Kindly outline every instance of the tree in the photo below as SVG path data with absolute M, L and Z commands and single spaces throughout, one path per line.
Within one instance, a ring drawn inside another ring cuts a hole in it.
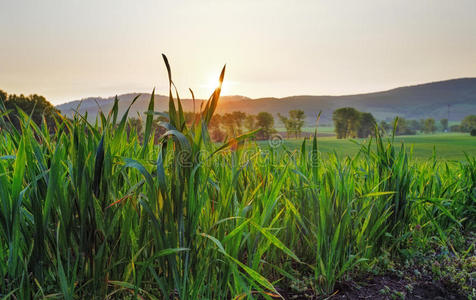
M 409 121 L 403 118 L 399 117 L 397 123 L 395 131 L 396 136 L 397 135 L 414 135 L 416 134 L 416 130 L 412 129 L 409 125 Z
M 222 124 L 228 136 L 237 136 L 243 133 L 243 129 L 242 129 L 244 121 L 246 117 L 246 113 L 239 111 L 233 111 L 235 112 L 225 114 L 222 119 Z
M 225 113 L 221 121 L 221 125 L 222 125 L 227 136 L 234 136 L 235 134 L 236 129 L 235 126 L 235 122 L 232 114 L 230 113 Z
M 468 115 L 463 119 L 461 123 L 461 127 L 462 131 L 466 132 L 470 132 L 472 129 L 476 129 L 476 115 Z
M 448 119 L 444 118 L 440 120 L 440 123 L 442 126 L 443 131 L 447 132 L 448 130 Z
M 221 129 L 221 125 L 223 117 L 219 114 L 214 114 L 212 117 L 208 126 L 209 134 L 210 132 L 210 137 L 213 141 L 217 142 L 221 142 L 225 139 L 226 135 L 226 133 Z
M 0 90 L 0 133 L 5 127 L 5 129 L 8 128 L 9 121 L 3 115 L 3 114 L 6 110 L 5 104 L 7 97 L 7 93 L 2 90 Z
M 232 117 L 234 121 L 235 125 L 240 132 L 242 132 L 242 129 L 244 121 L 246 118 L 246 113 L 239 111 L 236 111 L 232 112 Z
M 305 118 L 305 114 L 303 110 L 291 110 L 289 113 L 291 119 L 294 125 L 294 132 L 296 137 L 300 137 Z
M 7 95 L 5 92 L 1 91 L 0 96 L 2 99 L 6 99 L 5 104 L 4 102 L 5 107 L 9 112 L 8 117 L 12 123 L 16 128 L 20 128 L 20 122 L 18 108 L 24 111 L 27 115 L 31 115 L 34 122 L 39 125 L 41 124 L 44 116 L 49 129 L 53 129 L 55 127 L 55 123 L 54 118 L 59 112 L 55 109 L 51 103 L 47 101 L 44 97 L 35 94 L 27 96 L 22 95 L 24 94 L 16 95 Z
M 7 98 L 7 93 L 2 90 L 0 90 L 0 102 L 6 102 Z
M 252 130 L 256 129 L 256 116 L 252 115 L 247 115 L 244 121 L 244 126 L 248 131 L 252 131 Z
M 433 118 L 429 118 L 425 120 L 424 125 L 424 129 L 423 129 L 425 133 L 433 133 L 436 131 L 435 120 Z
M 361 138 L 366 138 L 370 136 L 375 134 L 375 127 L 376 121 L 372 114 L 364 112 L 360 114 L 358 132 L 358 137 Z
M 410 131 L 415 131 L 416 134 L 416 131 L 421 131 L 423 124 L 425 123 L 418 120 L 408 120 L 407 125 L 408 129 L 412 130 Z
M 472 129 L 470 133 L 471 136 L 476 136 L 476 129 Z
M 293 131 L 293 126 L 292 122 L 287 118 L 289 117 L 284 116 L 279 113 L 278 112 L 278 117 L 285 127 L 287 133 L 287 137 L 290 137 L 292 135 Z
M 419 124 L 420 122 L 419 129 L 417 130 L 423 131 L 424 129 L 424 127 L 425 119 L 421 118 L 423 119 L 420 119 Z
M 333 118 L 335 130 L 338 139 L 352 137 L 356 137 L 358 132 L 359 124 L 360 114 L 355 108 L 348 107 L 338 109 L 333 112 Z
M 290 111 L 289 112 L 289 117 L 282 116 L 282 115 L 278 113 L 278 115 L 281 121 L 284 125 L 286 129 L 288 137 L 289 137 L 293 134 L 294 134 L 296 138 L 300 135 L 302 131 L 302 127 L 304 124 L 305 115 L 303 110 L 292 110 Z
M 451 125 L 453 126 L 449 126 L 451 127 L 449 128 L 451 132 L 462 132 L 462 130 L 461 125 Z
M 226 135 L 224 131 L 223 131 L 219 128 L 215 128 L 210 130 L 210 139 L 211 137 L 212 141 L 219 142 L 223 142 L 225 139 Z
M 257 133 L 257 138 L 260 139 L 267 139 L 275 132 L 274 125 L 274 119 L 272 115 L 270 113 L 266 112 L 260 112 L 256 117 L 256 123 L 257 127 L 262 129 Z

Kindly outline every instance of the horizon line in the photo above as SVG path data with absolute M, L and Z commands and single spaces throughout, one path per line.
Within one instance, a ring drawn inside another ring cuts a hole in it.
M 430 81 L 419 83 L 403 85 L 381 90 L 376 90 L 364 92 L 349 93 L 343 94 L 297 94 L 280 97 L 271 96 L 263 97 L 258 97 L 254 98 L 250 97 L 240 94 L 234 94 L 222 95 L 219 97 L 243 97 L 249 100 L 274 99 L 278 100 L 287 98 L 296 97 L 342 97 L 364 95 L 370 94 L 381 93 L 392 91 L 397 89 L 415 87 L 424 85 L 428 85 L 446 82 L 461 80 L 476 79 L 476 76 L 472 77 L 461 77 L 439 80 Z M 105 96 L 89 96 L 79 99 L 72 100 L 59 103 L 54 105 L 55 107 L 58 106 L 74 102 L 78 102 L 90 99 L 92 98 L 98 100 L 109 100 L 112 98 L 133 94 L 146 95 L 150 95 L 150 92 L 129 92 L 125 93 L 119 94 L 103 97 Z M 207 99 L 201 98 L 196 98 L 195 101 L 207 101 Z M 169 97 L 164 94 L 155 93 L 155 96 L 160 96 Z M 181 100 L 193 100 L 190 98 L 181 98 Z

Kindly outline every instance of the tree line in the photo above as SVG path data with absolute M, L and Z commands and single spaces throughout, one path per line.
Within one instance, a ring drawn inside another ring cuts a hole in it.
M 221 142 L 228 138 L 236 137 L 244 133 L 258 129 L 261 129 L 255 135 L 256 140 L 266 140 L 273 134 L 276 132 L 274 125 L 274 117 L 269 112 L 260 112 L 255 115 L 246 113 L 239 111 L 234 111 L 234 112 L 222 114 L 214 114 L 209 123 L 208 128 L 211 139 L 216 142 Z M 129 118 L 126 130 L 129 134 L 133 130 L 138 133 L 139 138 L 141 136 L 143 121 L 140 117 L 137 118 Z M 153 126 L 152 131 L 155 132 L 157 138 L 165 132 L 165 128 L 159 126 L 159 122 L 166 121 L 162 116 L 155 119 L 151 126 Z M 199 118 L 199 114 L 191 112 L 184 112 L 185 122 L 190 125 Z
M 419 132 L 428 134 L 431 133 L 435 133 L 436 131 L 449 132 L 471 132 L 472 130 L 476 130 L 476 115 L 468 115 L 462 120 L 460 124 L 456 124 L 449 126 L 448 119 L 444 118 L 439 120 L 439 122 L 436 122 L 435 119 L 431 118 L 416 120 L 410 120 L 403 118 L 399 117 L 396 129 L 396 135 L 414 135 Z M 379 122 L 379 126 L 387 131 L 392 129 L 392 125 L 384 121 Z
M 365 138 L 370 136 L 374 136 L 377 122 L 373 115 L 367 112 L 361 112 L 351 107 L 346 107 L 335 110 L 333 114 L 333 118 L 336 135 L 338 139 L 345 138 Z M 430 118 L 418 120 L 409 120 L 399 117 L 396 124 L 395 133 L 397 135 L 413 135 L 420 131 L 426 133 L 434 133 L 437 129 L 436 123 L 434 119 Z M 383 132 L 391 132 L 393 129 L 393 125 L 385 121 L 380 121 L 378 124 L 378 128 Z M 448 120 L 443 118 L 440 122 L 444 132 L 448 127 Z
M 278 133 L 275 127 L 275 120 L 272 114 L 265 112 L 260 112 L 256 114 L 248 114 L 241 111 L 235 111 L 230 113 L 218 114 L 214 114 L 209 124 L 208 128 L 210 136 L 213 141 L 220 142 L 224 141 L 228 137 L 236 137 L 246 132 L 260 129 L 255 135 L 256 140 L 268 140 L 272 134 Z M 302 132 L 302 127 L 304 126 L 305 114 L 303 110 L 291 110 L 286 117 L 278 113 L 278 117 L 285 127 L 288 137 L 300 137 Z M 142 121 L 138 118 L 131 118 L 128 127 L 128 133 L 134 127 L 139 134 L 142 129 Z M 197 119 L 198 115 L 191 112 L 184 113 L 186 123 L 190 125 L 193 121 Z M 154 128 L 158 135 L 163 134 L 164 129 L 160 128 Z M 155 120 L 155 124 L 161 121 L 161 117 Z
M 276 133 L 275 124 L 273 115 L 267 112 L 260 112 L 256 114 L 249 114 L 239 111 L 222 114 L 215 114 L 210 121 L 209 128 L 210 137 L 215 141 L 223 141 L 227 137 L 235 137 L 252 130 L 261 129 L 256 133 L 255 138 L 259 140 L 264 140 L 269 138 L 272 134 Z M 56 124 L 55 119 L 59 112 L 45 97 L 34 94 L 26 96 L 22 94 L 18 95 L 14 94 L 8 94 L 0 89 L 0 106 L 5 112 L 2 111 L 0 117 L 5 117 L 15 128 L 20 129 L 19 109 L 31 116 L 34 122 L 39 125 L 45 120 L 50 130 L 54 130 Z M 129 134 L 134 131 L 141 135 L 143 128 L 143 121 L 140 116 L 129 118 L 126 130 Z M 153 121 L 153 130 L 158 137 L 165 132 L 165 129 L 159 126 L 160 121 L 165 121 L 162 116 Z M 185 112 L 186 122 L 190 124 L 199 116 L 191 112 Z M 288 123 L 290 124 L 295 121 L 294 112 L 289 119 Z M 298 126 L 291 125 L 300 133 L 302 125 Z M 304 111 L 297 114 L 298 118 L 304 117 Z
M 249 114 L 239 111 L 234 111 L 234 112 L 222 114 L 215 114 L 210 121 L 209 128 L 210 137 L 215 141 L 223 141 L 227 137 L 235 137 L 252 130 L 261 129 L 255 136 L 257 140 L 267 140 L 272 134 L 276 133 L 274 119 L 273 115 L 267 112 L 260 112 L 255 115 L 253 114 Z
M 338 139 L 345 138 L 365 138 L 373 135 L 377 124 L 376 120 L 371 113 L 365 112 L 361 112 L 351 107 L 345 107 L 334 110 L 333 115 L 334 129 Z M 471 132 L 471 135 L 476 135 L 476 115 L 468 115 L 463 119 L 459 125 L 455 125 L 449 126 L 448 119 L 444 118 L 437 123 L 434 118 L 429 118 L 417 120 L 412 120 L 399 117 L 395 129 L 395 135 L 414 135 L 420 132 L 429 134 L 434 133 L 439 130 L 445 132 Z M 382 120 L 378 124 L 378 128 L 383 132 L 392 133 L 394 124 Z
M 222 141 L 229 137 L 235 137 L 252 130 L 261 129 L 254 137 L 258 140 L 265 140 L 277 132 L 273 115 L 267 112 L 260 112 L 256 114 L 248 114 L 238 111 L 222 114 L 215 114 L 210 121 L 209 128 L 210 137 L 215 141 Z M 0 89 L 0 105 L 2 102 L 6 110 L 3 116 L 9 119 L 16 128 L 20 127 L 17 107 L 32 116 L 32 120 L 39 125 L 45 120 L 50 130 L 55 130 L 55 117 L 59 112 L 45 97 L 35 94 L 26 96 L 22 94 L 8 94 Z M 368 112 L 361 112 L 351 107 L 344 107 L 334 111 L 332 117 L 337 138 L 365 138 L 374 135 L 377 122 L 373 115 Z M 446 132 L 469 132 L 476 137 L 476 115 L 468 115 L 458 124 L 449 126 L 448 119 L 441 119 L 438 123 L 432 118 L 412 120 L 399 117 L 395 131 L 395 135 L 413 135 L 418 132 L 433 133 L 439 130 Z M 305 123 L 306 116 L 304 110 L 290 110 L 287 116 L 278 113 L 279 120 L 284 126 L 288 137 L 300 137 Z M 142 130 L 142 120 L 138 118 L 130 118 L 127 127 L 127 132 L 134 130 L 140 134 Z M 393 131 L 393 124 L 385 121 L 379 121 L 378 128 L 383 131 L 389 133 Z M 159 126 L 161 119 L 157 118 L 153 125 L 157 136 L 163 134 L 165 129 Z M 186 122 L 191 123 L 199 116 L 191 112 L 185 112 Z

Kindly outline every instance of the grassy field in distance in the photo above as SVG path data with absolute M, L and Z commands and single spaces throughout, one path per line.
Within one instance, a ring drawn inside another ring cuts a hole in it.
M 476 155 L 476 138 L 466 133 L 442 133 L 438 134 L 433 134 L 409 136 L 399 136 L 395 137 L 395 143 L 405 142 L 405 145 L 409 148 L 413 146 L 413 157 L 419 159 L 426 159 L 432 157 L 434 148 L 436 148 L 436 155 L 438 159 L 453 160 L 460 160 L 465 158 L 465 153 L 472 155 Z M 334 137 L 320 137 L 318 140 L 318 148 L 323 154 L 335 152 L 340 156 L 352 155 L 356 153 L 360 148 L 358 144 L 365 141 L 362 139 L 343 139 L 339 140 Z M 300 149 L 303 139 L 287 139 L 283 141 L 283 146 L 291 150 Z M 268 142 L 262 141 L 257 144 L 263 146 L 267 146 Z M 308 147 L 312 146 L 309 143 Z
M 332 126 L 319 126 L 318 132 L 320 133 L 331 134 L 335 135 L 334 127 Z M 315 127 L 311 126 L 307 126 L 309 127 L 304 127 L 301 129 L 303 133 L 314 133 L 315 129 Z M 284 132 L 286 131 L 285 127 L 278 127 L 275 129 L 279 132 Z

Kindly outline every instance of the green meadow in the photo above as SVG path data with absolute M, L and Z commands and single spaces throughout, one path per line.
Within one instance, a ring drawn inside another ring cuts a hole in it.
M 473 137 L 466 133 L 443 133 L 439 134 L 433 134 L 425 135 L 425 134 L 409 136 L 398 136 L 394 138 L 394 143 L 399 144 L 403 143 L 409 152 L 411 152 L 413 158 L 418 159 L 429 159 L 435 154 L 436 158 L 449 161 L 456 160 L 465 160 L 466 154 L 473 157 L 476 153 L 476 137 Z M 370 141 L 363 139 L 337 139 L 334 137 L 317 137 L 317 143 L 320 153 L 327 154 L 335 153 L 339 156 L 352 156 L 357 154 L 361 148 L 361 144 L 365 144 Z M 302 145 L 303 138 L 299 139 L 287 139 L 283 140 L 282 147 L 290 150 L 299 149 Z M 261 147 L 266 147 L 269 143 L 265 141 L 257 143 Z

